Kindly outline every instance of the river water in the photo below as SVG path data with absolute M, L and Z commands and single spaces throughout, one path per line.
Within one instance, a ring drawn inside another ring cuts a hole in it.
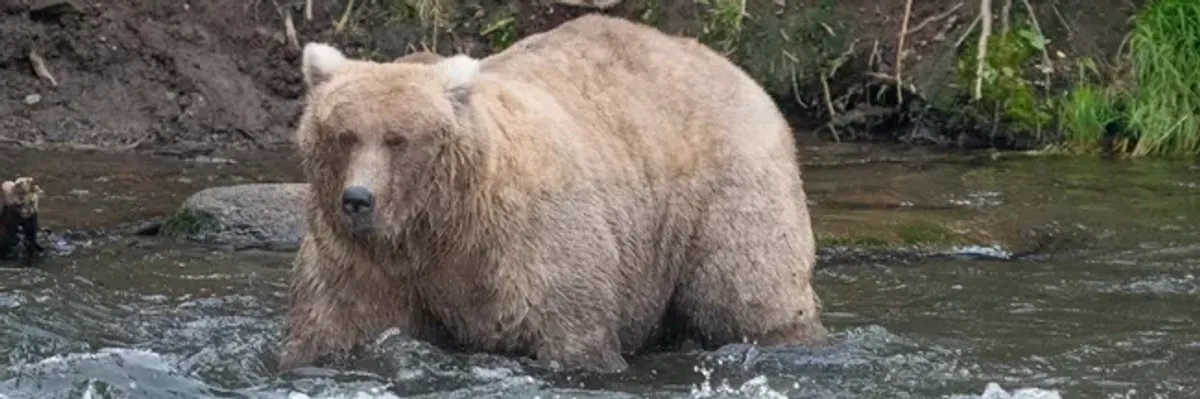
M 1052 225 L 1090 232 L 1022 257 L 855 255 L 825 250 L 814 283 L 825 304 L 825 322 L 834 334 L 834 345 L 817 350 L 784 350 L 733 345 L 713 352 L 686 351 L 633 358 L 629 373 L 603 377 L 560 373 L 523 359 L 450 353 L 385 332 L 351 370 L 308 369 L 280 376 L 270 371 L 283 314 L 289 253 L 256 251 L 232 252 L 158 238 L 119 234 L 111 237 L 71 236 L 72 251 L 48 258 L 36 269 L 0 268 L 0 398 L 251 398 L 688 397 L 895 398 L 1195 398 L 1200 382 L 1200 233 L 1200 170 L 1187 162 L 1098 160 L 1042 157 L 988 160 L 901 154 L 875 162 L 855 153 L 814 161 L 804 170 L 818 219 L 860 212 L 863 220 L 904 213 L 925 218 L 929 203 L 961 203 L 999 225 Z M 48 194 L 43 204 L 43 227 L 57 230 L 110 228 L 121 233 L 149 218 L 166 215 L 194 190 L 223 183 L 298 180 L 293 161 L 281 153 L 233 154 L 236 163 L 143 156 L 0 151 L 0 172 L 38 177 Z M 879 204 L 841 209 L 835 204 Z

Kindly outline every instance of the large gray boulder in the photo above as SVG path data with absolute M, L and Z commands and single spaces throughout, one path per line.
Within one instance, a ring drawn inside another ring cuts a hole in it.
M 206 244 L 232 247 L 238 249 L 254 248 L 280 250 L 296 250 L 305 232 L 304 210 L 308 187 L 305 183 L 259 183 L 216 187 L 205 189 L 194 194 L 185 201 L 176 213 L 164 221 L 161 231 L 164 235 L 180 237 Z

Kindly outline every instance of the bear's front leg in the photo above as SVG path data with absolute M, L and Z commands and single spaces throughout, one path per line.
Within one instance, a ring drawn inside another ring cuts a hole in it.
M 410 292 L 404 289 L 404 285 L 384 273 L 378 265 L 358 260 L 354 256 L 325 253 L 314 240 L 306 236 L 294 261 L 292 281 L 289 288 L 290 300 L 284 341 L 280 351 L 278 369 L 283 370 L 321 362 L 330 356 L 343 356 L 348 355 L 385 330 L 394 326 L 411 337 L 420 330 L 420 319 Z
M 594 325 L 576 324 L 578 331 L 564 332 L 544 338 L 536 353 L 538 360 L 545 362 L 556 362 L 567 369 L 583 370 L 595 373 L 619 373 L 628 369 L 628 364 L 621 354 L 619 341 L 614 333 L 605 328 L 598 328 Z
M 545 259 L 559 259 L 545 268 L 544 275 L 551 275 L 551 284 L 547 289 L 547 301 L 535 311 L 536 325 L 540 326 L 535 355 L 541 361 L 556 361 L 568 369 L 580 369 L 597 373 L 616 373 L 625 371 L 629 366 L 622 355 L 622 347 L 618 332 L 621 327 L 619 312 L 620 306 L 614 285 L 621 283 L 612 271 L 617 262 L 610 252 L 600 251 L 573 245 L 586 240 L 571 240 L 569 244 L 546 245 L 542 249 L 555 248 L 559 250 L 551 254 L 540 255 Z
M 22 231 L 24 250 L 24 265 L 31 268 L 38 258 L 45 251 L 38 241 L 38 234 L 40 230 L 37 213 L 34 213 L 20 222 L 20 226 Z
M 19 241 L 20 237 L 19 235 L 20 217 L 16 206 L 7 206 L 0 203 L 0 259 L 6 259 Z

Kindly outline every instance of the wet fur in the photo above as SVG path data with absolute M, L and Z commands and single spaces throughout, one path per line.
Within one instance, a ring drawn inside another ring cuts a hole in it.
M 440 63 L 376 63 L 348 59 L 333 69 L 305 71 L 312 83 L 296 138 L 312 190 L 307 213 L 309 229 L 294 263 L 286 334 L 279 363 L 285 369 L 355 350 L 387 328 L 398 327 L 411 337 L 465 350 L 524 355 L 607 373 L 627 368 L 622 355 L 639 352 L 676 329 L 709 348 L 745 340 L 762 344 L 799 345 L 824 343 L 827 334 L 819 318 L 819 302 L 811 286 L 814 243 L 791 130 L 765 92 L 738 68 L 701 44 L 618 19 L 589 14 L 523 40 L 506 51 L 480 61 L 481 71 L 464 82 L 452 82 Z M 340 212 L 340 192 L 352 181 L 370 183 L 377 200 L 371 235 L 356 235 Z
M 38 242 L 38 235 L 40 228 L 38 217 L 39 209 L 39 196 L 44 192 L 29 178 L 20 178 L 15 181 L 0 183 L 0 241 L 0 259 L 7 259 L 19 243 L 23 250 L 21 256 L 22 264 L 27 267 L 32 266 L 43 252 L 44 248 Z

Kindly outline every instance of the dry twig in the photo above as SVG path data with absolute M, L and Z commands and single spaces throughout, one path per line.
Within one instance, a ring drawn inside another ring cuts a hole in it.
M 1003 0 L 1001 11 L 1000 19 L 1001 25 L 1001 33 L 1006 33 L 1011 30 L 1011 25 L 1010 18 L 1011 12 L 1012 0 Z
M 339 34 L 345 27 L 353 10 L 354 4 L 354 0 L 348 0 L 347 4 L 339 21 L 335 26 L 334 31 Z
M 832 122 L 837 116 L 836 110 L 835 110 L 833 105 L 829 86 L 828 86 L 826 74 L 822 73 L 820 77 L 820 82 L 823 89 L 823 99 L 828 111 L 831 123 L 828 123 L 827 125 L 834 137 L 834 142 L 840 142 L 840 134 L 833 125 Z
M 903 58 L 905 45 L 905 39 L 908 33 L 908 28 L 911 12 L 913 0 L 907 0 L 900 33 L 896 52 L 895 73 L 897 82 L 903 82 L 902 75 Z M 903 104 L 903 90 L 897 86 L 897 104 Z
M 1057 6 L 1052 4 L 1051 7 L 1053 12 L 1061 25 L 1063 26 L 1067 33 L 1066 37 L 1069 42 L 1073 37 L 1074 32 L 1070 25 L 1060 11 Z
M 37 76 L 48 81 L 53 87 L 57 87 L 58 83 L 56 79 L 47 68 L 45 60 L 34 50 L 30 50 L 28 57 Z
M 988 41 L 990 37 L 992 28 L 991 0 L 980 0 L 980 9 L 979 13 L 981 22 L 981 32 L 978 43 L 976 73 L 973 91 L 973 99 L 977 101 L 982 97 L 983 72 L 986 59 Z
M 286 10 L 284 19 L 285 31 L 286 36 L 288 41 L 294 49 L 299 50 L 300 46 L 298 42 L 298 37 L 293 21 L 292 14 L 290 10 Z
M 966 39 L 979 23 L 980 21 L 980 17 L 978 14 L 972 21 L 967 28 L 960 37 L 955 43 L 953 47 L 955 49 L 959 48 Z
M 1036 12 L 1035 10 L 1028 0 L 1022 0 L 1023 4 L 1026 8 L 1029 14 L 1030 21 L 1038 35 L 1045 38 L 1043 31 L 1041 30 L 1039 22 L 1036 16 Z M 1046 74 L 1049 74 L 1049 69 L 1052 64 L 1047 50 L 1044 45 L 1041 49 Z
M 879 54 L 879 42 L 877 38 L 873 44 L 872 51 L 868 59 L 868 65 L 869 69 L 875 69 L 877 65 L 881 62 L 881 57 Z
M 131 151 L 142 145 L 150 136 L 146 136 L 128 144 L 109 147 L 89 144 L 73 143 L 41 143 L 4 137 L 0 137 L 0 144 L 9 144 L 24 148 L 43 150 L 61 150 L 87 152 L 112 153 L 117 153 Z
M 930 24 L 946 18 L 954 14 L 957 10 L 963 6 L 963 2 L 958 2 L 947 11 L 929 17 L 923 20 L 908 31 L 908 34 L 913 34 L 921 30 Z
M 306 21 L 311 21 L 313 18 L 313 0 L 306 0 L 305 5 L 305 15 Z
M 886 83 L 895 85 L 899 86 L 899 82 L 894 79 L 897 79 L 893 76 L 881 73 L 875 72 L 865 72 L 864 75 L 881 81 Z

